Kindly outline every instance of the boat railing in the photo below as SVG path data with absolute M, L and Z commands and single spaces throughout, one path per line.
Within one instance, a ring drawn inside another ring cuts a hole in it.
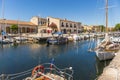
M 12 74 L 1 74 L 0 76 L 0 80 L 15 80 L 23 76 L 31 74 L 31 72 L 33 68 L 31 69 L 29 69 L 29 70 L 18 73 Z
M 49 63 L 43 63 L 45 64 L 40 64 L 45 67 L 44 70 L 44 72 L 50 73 L 54 73 L 62 77 L 64 77 L 68 80 L 73 80 L 73 75 L 72 77 L 73 73 L 72 67 L 61 69 L 56 66 L 56 65 Z M 51 66 L 52 64 L 52 68 Z
M 39 64 L 43 66 L 44 66 L 44 73 L 53 73 L 67 79 L 68 80 L 73 80 L 73 75 L 72 77 L 73 73 L 72 67 L 63 69 L 58 68 L 58 67 L 53 64 L 49 63 L 45 63 L 43 64 Z M 0 80 L 18 80 L 18 79 L 27 75 L 30 75 L 33 69 L 34 68 L 30 69 L 29 70 L 18 73 L 12 74 L 1 74 L 0 76 Z M 49 66 L 53 65 L 52 66 L 52 67 Z

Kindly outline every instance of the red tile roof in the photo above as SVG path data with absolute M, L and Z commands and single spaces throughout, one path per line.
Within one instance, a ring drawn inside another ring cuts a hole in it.
M 1 20 L 0 18 L 0 23 L 11 24 L 16 24 L 28 26 L 38 26 L 36 25 L 31 22 L 20 21 L 14 20 Z

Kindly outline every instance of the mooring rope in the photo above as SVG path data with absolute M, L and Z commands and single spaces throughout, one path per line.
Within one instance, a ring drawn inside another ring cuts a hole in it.
M 12 76 L 19 75 L 25 73 L 32 71 L 33 67 L 32 69 L 29 69 L 29 70 L 18 73 L 12 74 L 8 74 L 8 76 Z

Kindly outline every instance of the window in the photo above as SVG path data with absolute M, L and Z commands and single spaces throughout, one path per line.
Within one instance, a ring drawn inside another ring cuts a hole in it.
M 49 23 L 49 19 L 48 17 L 48 21 Z
M 49 17 L 48 19 L 48 28 L 49 26 Z
M 43 24 L 42 20 L 41 22 L 41 26 Z
M 72 24 L 70 24 L 71 29 L 72 28 Z
M 68 27 L 68 23 L 66 23 L 66 27 Z
M 46 22 L 43 23 L 46 25 Z
M 41 22 L 37 23 L 40 25 L 41 25 Z
M 76 32 L 76 30 L 73 31 Z
M 63 21 L 61 26 L 64 27 Z
M 72 32 L 70 28 L 69 32 L 71 33 Z
M 76 24 L 74 24 L 74 28 L 76 28 Z

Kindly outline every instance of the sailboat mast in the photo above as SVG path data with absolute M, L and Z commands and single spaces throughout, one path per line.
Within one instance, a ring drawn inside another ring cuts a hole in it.
M 106 0 L 106 33 L 108 33 L 108 0 Z
M 2 19 L 4 19 L 4 0 L 2 0 L 2 12 L 1 10 L 2 14 Z
M 1 30 L 2 32 L 4 25 L 3 27 L 4 19 L 4 0 L 2 0 L 2 4 L 1 17 Z
M 2 0 L 2 6 L 1 15 L 2 19 L 0 21 L 1 21 L 0 25 L 1 23 L 0 27 L 1 29 L 0 33 L 1 32 L 2 41 L 3 41 L 3 34 L 2 33 L 3 29 L 4 25 L 3 27 L 4 23 L 3 25 L 4 19 L 4 0 Z M 3 42 L 0 43 L 2 44 Z

